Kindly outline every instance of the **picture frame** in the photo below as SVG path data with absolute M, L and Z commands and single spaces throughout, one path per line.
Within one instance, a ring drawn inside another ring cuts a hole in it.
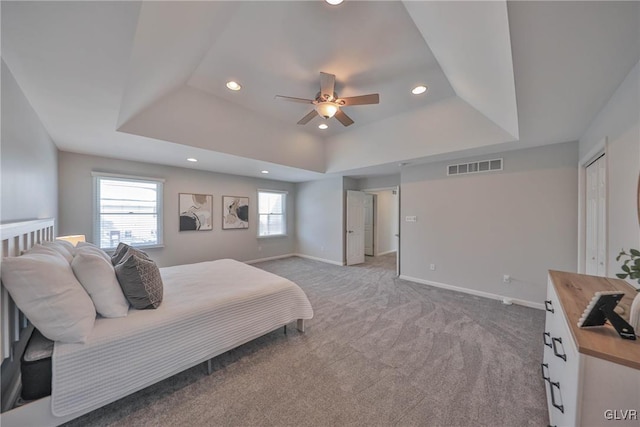
M 223 196 L 222 199 L 222 229 L 226 230 L 249 229 L 249 197 Z
M 213 195 L 208 194 L 186 193 L 179 193 L 179 199 L 178 203 L 179 211 L 179 231 L 211 231 L 213 228 Z

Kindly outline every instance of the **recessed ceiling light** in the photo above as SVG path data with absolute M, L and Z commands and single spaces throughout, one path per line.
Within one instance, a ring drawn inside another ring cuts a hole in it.
M 427 91 L 427 86 L 421 85 L 414 87 L 411 92 L 415 95 L 418 95 L 423 93 Z
M 328 125 L 324 123 L 323 123 L 319 125 L 318 128 L 323 130 L 328 128 Z
M 267 170 L 262 170 L 261 173 L 263 174 L 267 174 L 270 172 Z
M 344 1 L 342 0 L 325 0 L 328 4 L 333 5 L 338 5 L 342 3 Z
M 190 162 L 197 162 L 198 160 L 194 158 L 187 158 L 186 160 Z
M 227 88 L 234 91 L 238 91 L 241 89 L 241 85 L 234 81 L 230 81 L 226 83 Z

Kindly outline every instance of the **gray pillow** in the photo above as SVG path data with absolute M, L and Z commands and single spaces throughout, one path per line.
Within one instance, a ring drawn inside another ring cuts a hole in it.
M 163 297 L 163 285 L 159 270 L 155 262 L 132 251 L 128 251 L 128 255 L 118 264 L 114 267 L 118 281 L 126 298 L 133 307 L 137 309 L 156 309 L 160 304 Z
M 120 242 L 111 258 L 111 261 L 114 266 L 116 265 L 126 258 L 132 253 L 134 253 L 141 257 L 149 259 L 148 254 L 145 252 L 135 248 L 127 244 Z
M 130 246 L 124 243 L 120 242 L 118 245 L 111 258 L 111 261 L 114 266 L 120 262 L 124 257 L 127 251 L 130 247 Z

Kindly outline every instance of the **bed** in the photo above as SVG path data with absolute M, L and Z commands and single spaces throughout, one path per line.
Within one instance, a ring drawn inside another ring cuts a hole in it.
M 295 321 L 299 330 L 304 330 L 304 320 L 313 317 L 313 311 L 305 294 L 294 282 L 234 260 L 227 259 L 159 269 L 165 289 L 162 303 L 155 310 L 138 310 L 131 308 L 126 317 L 112 318 L 98 317 L 84 343 L 55 342 L 52 360 L 51 395 L 3 413 L 1 419 L 2 426 L 25 425 L 57 425 L 77 417 L 200 363 L 265 334 Z M 10 349 L 25 321 L 13 307 L 7 293 L 3 290 L 3 314 L 3 349 Z M 38 241 L 38 236 L 31 238 L 32 230 L 24 234 L 24 227 L 10 227 L 20 232 L 20 236 L 10 236 L 6 226 L 2 226 L 3 255 L 12 255 L 10 246 L 28 247 Z M 42 233 L 42 240 L 53 238 L 51 232 Z

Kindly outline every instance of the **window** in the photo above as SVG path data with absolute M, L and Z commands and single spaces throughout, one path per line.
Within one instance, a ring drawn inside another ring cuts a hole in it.
M 258 190 L 258 237 L 277 236 L 281 236 L 286 235 L 286 192 L 280 192 L 268 190 Z
M 162 204 L 163 180 L 150 178 L 141 178 L 104 174 L 94 174 L 94 242 L 103 249 L 113 249 L 121 242 L 134 246 L 150 247 L 162 245 Z

